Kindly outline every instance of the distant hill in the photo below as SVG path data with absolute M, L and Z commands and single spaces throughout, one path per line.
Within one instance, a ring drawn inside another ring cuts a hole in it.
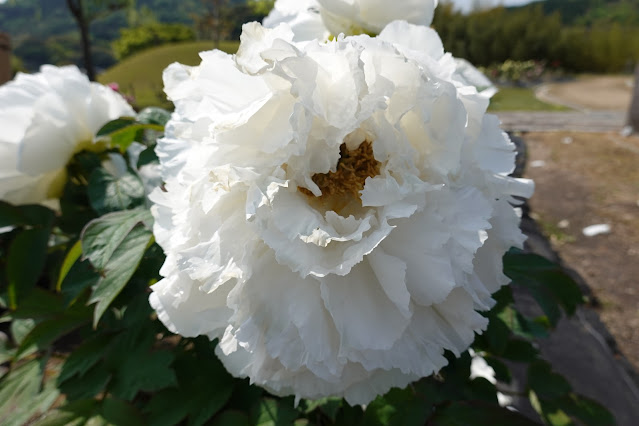
M 0 4 L 0 31 L 8 32 L 11 36 L 14 53 L 21 59 L 27 69 L 33 70 L 43 63 L 63 64 L 68 63 L 82 64 L 79 32 L 75 22 L 66 5 L 66 0 L 7 0 L 5 4 Z M 120 29 L 128 27 L 130 22 L 129 10 L 119 10 L 93 22 L 90 29 L 93 43 L 94 60 L 98 68 L 105 69 L 113 65 L 116 61 L 111 51 L 110 42 L 119 37 Z M 200 16 L 205 12 L 201 0 L 135 0 L 135 8 L 137 12 L 150 14 L 159 22 L 183 23 L 189 26 L 193 25 L 193 16 Z M 230 0 L 230 4 L 238 7 L 245 4 L 247 0 Z M 233 31 L 232 36 L 238 36 L 239 28 Z

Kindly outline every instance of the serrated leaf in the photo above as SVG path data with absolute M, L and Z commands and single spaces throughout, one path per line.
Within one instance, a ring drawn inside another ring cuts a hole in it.
M 507 307 L 497 314 L 498 318 L 502 320 L 515 335 L 523 337 L 527 339 L 540 338 L 548 337 L 548 331 L 542 323 L 533 321 L 528 319 L 511 307 Z
M 392 389 L 386 394 L 377 398 L 367 406 L 364 417 L 364 422 L 366 425 L 401 426 L 408 425 L 420 426 L 424 424 L 431 412 L 432 406 L 416 396 L 409 388 L 403 390 L 397 389 Z
M 80 262 L 76 262 L 71 268 L 61 285 L 60 290 L 62 294 L 63 304 L 66 306 L 73 302 L 85 289 L 93 287 L 97 285 L 101 278 L 100 274 L 93 269 L 88 259 Z
M 544 423 L 553 426 L 566 426 L 573 425 L 572 421 L 569 417 L 556 403 L 538 398 L 534 391 L 529 391 L 529 400 L 531 405 L 544 421 Z
M 47 247 L 49 236 L 49 230 L 41 228 L 35 228 L 22 231 L 15 239 L 10 246 L 7 260 L 7 271 L 9 304 L 12 309 L 17 309 L 19 298 L 24 298 L 35 285 L 39 278 L 45 265 L 47 253 Z
M 137 120 L 139 123 L 156 125 L 163 126 L 167 123 L 171 116 L 170 112 L 164 109 L 157 107 L 148 107 L 140 111 L 137 116 Z
M 287 404 L 282 401 L 269 398 L 263 398 L 256 410 L 252 413 L 252 417 L 255 419 L 252 423 L 258 426 L 277 426 L 290 425 L 298 417 L 298 413 L 293 409 L 292 405 Z
M 153 394 L 150 401 L 145 405 L 144 410 L 148 417 L 149 423 L 155 426 L 173 426 L 179 424 L 182 420 L 186 418 L 189 413 L 190 407 L 189 395 L 182 391 L 177 389 L 167 389 Z
M 61 267 L 58 279 L 56 285 L 56 289 L 59 293 L 62 287 L 62 283 L 73 266 L 77 260 L 81 257 L 82 253 L 82 246 L 81 241 L 78 240 L 69 250 L 66 255 Z
M 97 168 L 92 173 L 90 177 L 87 191 L 92 208 L 99 214 L 104 214 L 116 211 L 121 211 L 140 206 L 144 203 L 145 199 L 144 185 L 138 176 L 128 171 L 119 176 L 115 176 L 103 168 Z
M 600 404 L 588 398 L 573 393 L 564 396 L 557 401 L 558 405 L 564 412 L 588 425 L 615 425 L 616 423 L 613 415 L 604 407 Z
M 110 260 L 118 246 L 119 246 L 129 233 L 138 223 L 152 220 L 150 211 L 142 208 L 133 210 L 111 213 L 89 222 L 83 230 L 81 238 L 84 257 L 88 259 L 98 270 L 102 270 Z
M 544 361 L 539 360 L 530 364 L 527 371 L 528 387 L 534 391 L 541 398 L 553 399 L 558 398 L 569 393 L 572 390 L 570 384 L 560 375 L 552 372 L 550 364 Z
M 153 392 L 165 388 L 177 385 L 175 373 L 169 367 L 175 357 L 171 352 L 165 351 L 149 352 L 145 350 L 128 356 L 126 362 L 119 368 L 115 377 L 112 383 L 109 387 L 109 391 L 120 398 L 126 400 L 132 400 L 139 391 Z
M 62 383 L 76 375 L 81 376 L 104 357 L 104 350 L 111 342 L 111 337 L 100 334 L 94 334 L 92 337 L 84 341 L 81 345 L 74 349 L 71 353 L 65 360 L 62 366 L 60 374 L 58 378 L 58 383 Z
M 76 376 L 64 382 L 59 388 L 63 391 L 69 400 L 75 400 L 79 399 L 92 398 L 100 394 L 104 394 L 108 385 L 113 377 L 112 373 L 102 364 L 97 364 L 93 366 L 81 376 Z
M 504 273 L 513 280 L 514 284 L 524 286 L 531 291 L 554 326 L 558 320 L 558 316 L 553 305 L 561 305 L 568 315 L 572 315 L 579 304 L 583 302 L 583 296 L 576 282 L 558 265 L 540 256 L 516 251 L 509 251 L 504 258 Z
M 94 328 L 108 307 L 122 290 L 136 270 L 147 248 L 153 240 L 153 234 L 140 224 L 131 230 L 124 238 L 121 243 L 115 250 L 103 270 L 103 276 L 94 289 L 88 304 L 97 303 L 95 307 L 93 324 Z
M 518 413 L 489 403 L 476 401 L 452 401 L 437 408 L 426 424 L 430 426 L 510 426 L 514 425 L 523 426 L 538 426 L 537 423 Z

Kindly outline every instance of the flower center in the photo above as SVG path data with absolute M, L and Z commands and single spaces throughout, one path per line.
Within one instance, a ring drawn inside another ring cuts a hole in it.
M 321 196 L 315 197 L 312 192 L 305 188 L 298 188 L 301 192 L 310 197 L 314 198 L 326 207 L 330 206 L 332 210 L 338 211 L 352 200 L 356 199 L 361 202 L 361 196 L 360 192 L 364 187 L 366 178 L 376 176 L 380 174 L 381 163 L 374 158 L 372 143 L 366 140 L 353 150 L 349 150 L 344 142 L 340 147 L 340 157 L 335 171 L 331 172 L 313 175 L 312 179 L 322 192 Z

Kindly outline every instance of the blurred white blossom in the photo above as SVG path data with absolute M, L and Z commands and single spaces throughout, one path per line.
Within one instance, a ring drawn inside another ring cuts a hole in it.
M 485 114 L 489 101 L 455 76 L 455 60 L 444 52 L 439 36 L 429 28 L 396 21 L 375 39 L 365 35 L 296 44 L 293 31 L 285 24 L 269 30 L 255 23 L 245 25 L 237 56 L 217 51 L 202 52 L 200 66 L 172 65 L 164 71 L 165 92 L 177 107 L 157 148 L 165 187 L 152 193 L 156 239 L 167 255 L 160 282 L 153 286 L 150 302 L 171 332 L 221 339 L 216 353 L 233 376 L 246 377 L 273 393 L 313 399 L 329 395 L 343 396 L 352 404 L 365 404 L 382 393 L 438 371 L 445 364 L 444 349 L 459 355 L 485 327 L 487 319 L 476 312 L 493 306 L 491 294 L 510 281 L 502 272 L 502 256 L 511 246 L 522 247 L 523 240 L 513 196 L 529 197 L 533 182 L 507 177 L 514 167 L 515 150 L 495 116 Z
M 17 204 L 38 203 L 59 197 L 66 179 L 65 166 L 74 153 L 91 146 L 94 142 L 94 135 L 105 123 L 121 116 L 131 116 L 136 114 L 121 96 L 108 87 L 90 81 L 74 66 L 59 67 L 44 65 L 39 72 L 31 75 L 19 73 L 14 80 L 0 87 L 0 175 L 0 199 Z

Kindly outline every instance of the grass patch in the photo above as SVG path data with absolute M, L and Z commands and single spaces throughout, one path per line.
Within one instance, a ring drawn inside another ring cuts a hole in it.
M 569 111 L 570 109 L 564 106 L 546 103 L 539 100 L 535 97 L 534 90 L 529 88 L 509 87 L 502 87 L 496 95 L 491 100 L 489 111 Z
M 127 95 L 135 97 L 135 107 L 142 108 L 149 106 L 159 106 L 169 109 L 173 109 L 172 104 L 167 100 L 163 91 L 162 72 L 170 63 L 177 62 L 188 65 L 196 65 L 200 63 L 199 52 L 214 49 L 214 42 L 210 41 L 191 42 L 171 44 L 145 50 L 122 61 L 98 76 L 98 82 L 105 84 L 113 82 L 118 83 L 122 92 Z M 239 45 L 238 41 L 223 41 L 219 43 L 221 50 L 231 53 L 235 53 Z

